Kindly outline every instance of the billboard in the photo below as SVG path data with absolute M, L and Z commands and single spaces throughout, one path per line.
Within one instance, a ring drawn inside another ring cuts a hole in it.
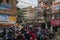
M 4 15 L 0 15 L 0 23 L 15 23 L 16 21 L 16 17 L 14 16 Z
M 9 21 L 8 18 L 10 16 L 6 15 L 0 15 L 0 21 Z
M 51 20 L 51 24 L 54 26 L 60 26 L 60 19 L 55 19 L 57 20 Z
M 7 4 L 1 3 L 0 6 L 0 10 L 11 10 L 11 4 Z

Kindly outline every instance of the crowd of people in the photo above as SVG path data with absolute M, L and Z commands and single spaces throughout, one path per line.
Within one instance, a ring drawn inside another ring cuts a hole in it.
M 48 29 L 43 29 L 41 26 L 41 24 L 37 23 L 33 25 L 32 24 L 24 26 L 16 35 L 16 40 L 47 40 L 52 39 L 54 35 L 49 32 Z
M 46 29 L 42 28 L 41 24 L 37 23 L 33 25 L 32 24 L 24 26 L 21 30 L 18 30 L 18 28 L 15 32 L 14 28 L 10 27 L 12 28 L 9 28 L 9 32 L 7 33 L 7 37 L 5 37 L 6 31 L 5 30 L 7 29 L 4 29 L 4 33 L 3 34 L 4 40 L 6 39 L 7 40 L 48 40 L 53 38 L 54 36 L 54 35 L 50 33 L 48 29 Z

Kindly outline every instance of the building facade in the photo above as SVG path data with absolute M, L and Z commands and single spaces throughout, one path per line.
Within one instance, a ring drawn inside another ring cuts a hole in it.
M 43 14 L 44 3 L 43 0 L 38 0 L 38 6 L 37 10 L 38 8 L 38 13 L 39 17 L 36 19 L 39 20 L 40 23 L 45 23 L 44 16 L 43 17 L 44 12 Z
M 40 21 L 41 21 L 44 22 L 42 21 L 46 22 L 50 22 L 52 20 L 59 19 L 60 17 L 60 13 L 59 15 L 60 11 L 60 1 L 58 0 L 50 0 L 52 1 L 48 0 L 38 0 L 38 5 L 39 9 L 38 7 L 38 12 L 40 15 Z M 42 22 L 40 22 L 40 23 L 41 23 Z
M 55 26 L 60 26 L 60 0 L 56 0 L 54 1 L 53 2 L 51 8 L 52 9 L 52 13 L 54 16 L 55 17 L 54 20 L 51 20 L 51 24 L 54 26 L 57 25 Z
M 35 17 L 34 12 L 34 8 L 31 7 L 33 6 L 30 6 L 26 8 L 23 8 L 23 14 L 25 19 L 28 20 L 34 20 L 34 15 Z
M 55 15 L 55 19 L 59 19 L 60 17 L 60 13 L 59 15 L 60 11 L 60 1 L 59 0 L 55 0 L 54 2 L 53 0 L 53 3 L 51 7 L 52 11 L 52 13 L 56 13 L 53 15 Z
M 8 26 L 12 25 L 16 23 L 16 12 L 17 14 L 16 7 L 16 0 L 0 0 L 0 26 Z

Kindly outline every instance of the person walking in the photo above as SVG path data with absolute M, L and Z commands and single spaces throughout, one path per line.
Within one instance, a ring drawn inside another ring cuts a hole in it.
M 4 27 L 3 30 L 2 34 L 3 40 L 6 40 L 6 36 L 5 38 L 6 34 L 6 29 Z

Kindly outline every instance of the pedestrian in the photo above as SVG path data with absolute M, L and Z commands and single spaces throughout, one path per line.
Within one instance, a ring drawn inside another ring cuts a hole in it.
M 3 28 L 3 30 L 2 34 L 3 40 L 6 40 L 6 28 Z
M 36 37 L 35 30 L 31 29 L 29 32 L 30 38 L 30 40 L 36 40 Z
M 43 37 L 43 33 L 42 35 L 40 31 L 38 38 L 37 36 L 37 40 L 44 40 Z
M 14 35 L 14 30 L 10 29 L 9 30 L 9 31 L 7 35 L 8 35 L 8 39 L 6 40 L 15 40 Z
M 3 28 L 2 36 L 4 37 L 6 34 L 6 30 L 7 29 Z
M 20 31 L 17 36 L 16 40 L 24 40 L 24 37 L 22 33 Z

